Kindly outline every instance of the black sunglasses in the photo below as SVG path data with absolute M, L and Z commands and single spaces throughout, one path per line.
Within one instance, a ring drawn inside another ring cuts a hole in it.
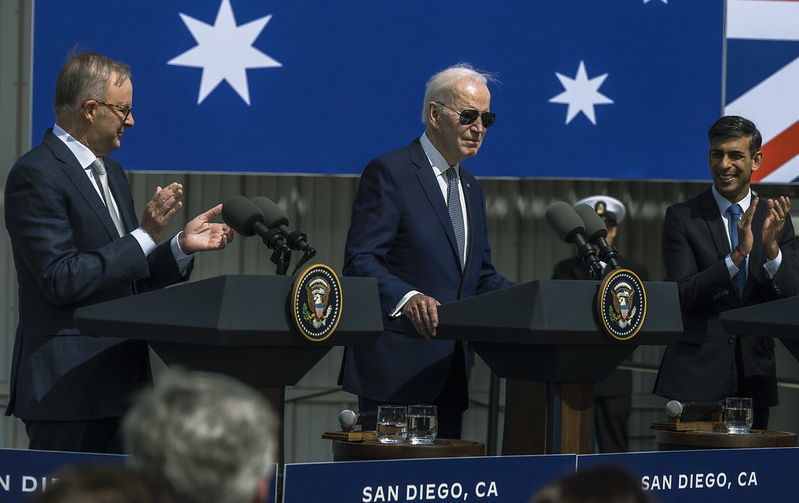
M 462 111 L 459 111 L 440 102 L 436 101 L 436 103 L 458 114 L 459 116 L 459 123 L 462 125 L 469 125 L 473 123 L 480 117 L 483 125 L 486 128 L 490 127 L 494 122 L 496 118 L 496 114 L 492 112 L 480 112 L 474 109 L 466 109 Z

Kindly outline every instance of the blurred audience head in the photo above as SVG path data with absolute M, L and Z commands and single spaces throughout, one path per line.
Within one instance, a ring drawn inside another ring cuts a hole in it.
M 204 503 L 249 503 L 263 500 L 268 490 L 269 481 L 274 472 L 275 455 L 277 451 L 276 418 L 270 407 L 257 391 L 229 377 L 211 373 L 171 370 L 160 376 L 152 390 L 145 390 L 138 396 L 123 423 L 124 441 L 130 464 L 137 469 L 164 477 L 181 502 Z
M 530 503 L 651 503 L 650 499 L 642 489 L 640 482 L 630 473 L 620 468 L 612 466 L 595 466 L 570 474 L 546 486 L 537 493 Z
M 58 480 L 34 499 L 31 503 L 176 503 L 164 482 L 122 465 L 74 465 L 57 472 L 54 477 Z

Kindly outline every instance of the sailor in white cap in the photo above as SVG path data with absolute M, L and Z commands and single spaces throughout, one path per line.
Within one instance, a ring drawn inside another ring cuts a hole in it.
M 629 449 L 628 432 L 628 422 L 631 410 L 632 379 L 629 371 L 617 370 L 607 378 L 596 383 L 594 388 L 595 402 L 595 428 L 598 452 L 625 452 Z M 579 200 L 576 204 L 586 204 L 593 208 L 603 219 L 608 229 L 607 242 L 612 245 L 617 236 L 620 223 L 625 219 L 627 212 L 623 203 L 617 199 L 606 195 L 594 195 Z M 584 266 L 575 255 L 555 265 L 552 279 L 590 279 Z M 633 270 L 642 280 L 650 280 L 646 265 L 619 254 L 618 261 L 622 267 Z M 603 263 L 603 273 L 607 270 Z

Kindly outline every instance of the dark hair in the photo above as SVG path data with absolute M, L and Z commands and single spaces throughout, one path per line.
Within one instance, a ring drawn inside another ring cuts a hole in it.
M 34 499 L 32 503 L 175 503 L 175 499 L 165 482 L 141 473 L 123 465 L 72 465 L 56 473 L 57 481 Z
M 87 100 L 94 99 L 104 99 L 110 80 L 114 77 L 113 83 L 118 86 L 123 84 L 130 76 L 130 70 L 129 66 L 96 53 L 89 52 L 71 54 L 68 61 L 61 70 L 57 79 L 55 89 L 54 110 L 57 119 L 62 119 L 67 115 L 80 109 Z
M 745 118 L 738 116 L 724 116 L 717 120 L 713 125 L 708 132 L 708 138 L 712 145 L 713 141 L 723 140 L 729 138 L 748 138 L 750 142 L 750 155 L 754 156 L 761 148 L 762 138 L 760 133 L 753 122 Z
M 605 465 L 587 468 L 568 475 L 548 485 L 536 494 L 531 503 L 650 503 L 650 500 L 641 487 L 640 481 L 624 469 L 615 466 Z

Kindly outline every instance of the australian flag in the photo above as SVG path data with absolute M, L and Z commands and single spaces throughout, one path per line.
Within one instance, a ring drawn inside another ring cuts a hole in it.
M 500 82 L 490 86 L 496 122 L 487 133 L 481 152 L 463 165 L 480 176 L 676 179 L 708 179 L 706 131 L 723 110 L 724 2 L 688 0 L 524 0 L 480 1 L 409 0 L 390 2 L 369 0 L 280 2 L 272 0 L 168 0 L 161 2 L 37 1 L 34 26 L 33 143 L 54 121 L 51 104 L 56 77 L 70 49 L 95 50 L 132 67 L 134 129 L 124 135 L 122 148 L 111 154 L 128 169 L 225 172 L 357 174 L 377 154 L 406 145 L 423 131 L 421 119 L 425 81 L 438 70 L 463 61 L 495 74 Z M 732 70 L 727 65 L 727 104 L 733 95 Z

